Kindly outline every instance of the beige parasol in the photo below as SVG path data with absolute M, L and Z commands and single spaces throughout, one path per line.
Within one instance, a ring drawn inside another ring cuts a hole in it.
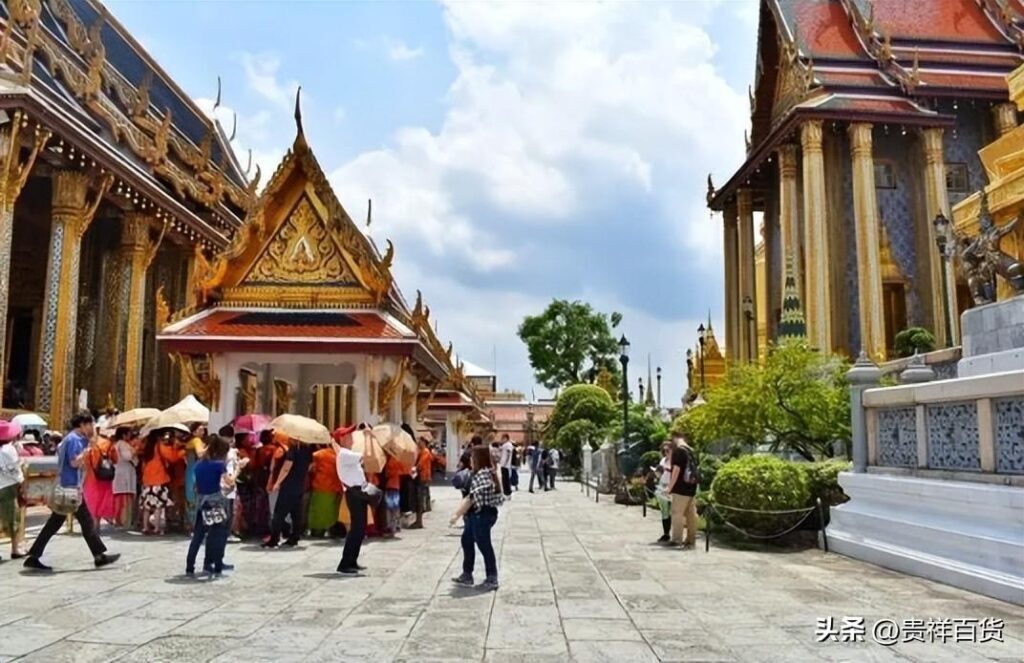
M 304 443 L 318 445 L 329 445 L 332 441 L 329 430 L 323 425 L 313 419 L 299 415 L 291 414 L 283 414 L 271 421 L 268 427 L 274 431 Z
M 369 473 L 378 473 L 382 471 L 386 461 L 386 455 L 380 443 L 375 437 L 370 429 L 365 429 L 361 430 L 356 430 L 351 433 L 353 441 L 351 449 L 353 451 L 362 454 L 364 470 Z
M 136 408 L 121 413 L 117 415 L 109 422 L 108 427 L 112 429 L 123 428 L 131 428 L 144 425 L 160 414 L 160 410 L 153 408 Z
M 187 425 L 195 423 L 207 424 L 209 420 L 209 409 L 204 406 L 193 396 L 189 395 L 180 402 L 161 412 L 147 422 L 145 426 L 141 431 L 141 436 L 147 436 L 151 431 L 181 425 Z
M 374 436 L 381 445 L 385 452 L 395 457 L 406 467 L 411 467 L 415 465 L 418 452 L 418 448 L 411 436 L 398 425 L 388 423 L 375 426 L 372 430 Z

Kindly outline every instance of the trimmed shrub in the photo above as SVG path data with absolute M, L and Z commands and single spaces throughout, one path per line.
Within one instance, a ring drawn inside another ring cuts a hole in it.
M 898 332 L 894 339 L 894 348 L 898 357 L 911 357 L 916 351 L 922 354 L 934 351 L 936 344 L 935 336 L 927 329 L 920 327 L 911 327 Z
M 711 486 L 711 500 L 718 505 L 753 511 L 779 511 L 805 508 L 811 500 L 808 473 L 796 463 L 786 461 L 770 456 L 745 456 L 727 462 L 718 470 Z M 746 512 L 723 508 L 719 514 L 737 527 L 757 533 L 771 533 L 783 530 L 797 522 L 802 515 L 778 516 Z
M 851 462 L 844 460 L 831 460 L 800 464 L 807 476 L 810 495 L 808 506 L 815 503 L 816 498 L 820 498 L 825 507 L 838 505 L 850 500 L 838 482 L 838 473 L 850 470 Z
M 640 464 L 645 470 L 650 467 L 655 466 L 655 467 L 660 463 L 662 455 L 660 451 L 652 450 L 643 453 L 640 458 Z

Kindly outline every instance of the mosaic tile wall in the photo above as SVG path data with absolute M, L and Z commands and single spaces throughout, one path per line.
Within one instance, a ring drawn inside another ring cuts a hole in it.
M 845 231 L 845 240 L 847 251 L 847 259 L 844 268 L 844 276 L 846 291 L 849 295 L 848 319 L 849 331 L 849 347 L 855 351 L 861 348 L 858 303 L 859 291 L 857 277 L 857 253 L 855 223 L 852 186 L 852 163 L 849 157 L 841 160 L 842 166 L 842 194 L 845 217 L 841 220 Z M 843 154 L 850 155 L 849 139 L 843 131 L 840 135 L 843 146 Z
M 953 108 L 952 102 L 943 102 L 938 105 L 938 112 L 957 115 L 958 119 L 955 135 L 951 129 L 944 132 L 944 152 L 946 161 L 950 163 L 966 163 L 969 176 L 969 191 L 965 193 L 949 192 L 949 203 L 951 207 L 970 195 L 987 183 L 987 178 L 977 152 L 993 138 L 986 129 L 991 127 L 991 110 L 987 104 L 979 104 L 972 106 L 970 102 L 957 104 L 957 109 Z
M 916 198 L 921 195 L 914 189 L 924 187 L 919 178 L 913 177 L 912 173 L 920 170 L 919 149 L 911 135 L 901 135 L 901 130 L 893 125 L 887 131 L 884 126 L 874 130 L 874 154 L 876 161 L 886 161 L 892 163 L 896 180 L 896 189 L 876 189 L 880 220 L 886 230 L 894 259 L 906 281 L 907 320 L 908 326 L 921 326 L 924 320 L 921 302 L 913 286 L 917 272 L 917 258 L 914 215 L 918 211 Z
M 882 466 L 905 467 L 917 467 L 917 452 L 916 411 L 914 407 L 894 409 L 881 409 L 877 411 L 877 441 L 878 447 L 877 464 Z
M 995 443 L 996 471 L 1003 473 L 1024 473 L 1024 397 L 1001 399 L 994 401 Z
M 926 408 L 926 423 L 928 438 L 928 467 L 935 469 L 964 470 L 980 470 L 979 439 L 976 402 L 929 405 Z

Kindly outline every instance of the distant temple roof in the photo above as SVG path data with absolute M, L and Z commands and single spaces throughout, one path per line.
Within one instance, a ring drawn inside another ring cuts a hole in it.
M 788 140 L 802 119 L 884 122 L 906 125 L 953 126 L 955 117 L 935 111 L 933 101 L 939 98 L 1007 100 L 1006 75 L 1024 61 L 1024 5 L 1018 0 L 945 0 L 941 2 L 908 2 L 904 0 L 761 0 L 755 80 L 750 92 L 751 127 L 746 160 L 723 187 L 709 186 L 708 203 L 712 209 L 722 209 L 737 187 L 763 176 L 760 167 L 779 144 Z

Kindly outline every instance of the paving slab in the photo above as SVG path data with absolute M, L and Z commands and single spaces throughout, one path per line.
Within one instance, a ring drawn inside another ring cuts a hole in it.
M 107 661 L 272 662 L 308 661 L 375 662 L 481 661 L 542 663 L 624 661 L 958 661 L 1020 661 L 1024 645 L 1024 611 L 1011 605 L 813 549 L 780 553 L 733 550 L 719 546 L 683 553 L 652 544 L 660 533 L 660 520 L 604 500 L 597 505 L 567 481 L 555 492 L 516 495 L 502 510 L 494 535 L 502 586 L 496 593 L 456 586 L 449 579 L 461 572 L 460 530 L 447 527 L 447 515 L 459 501 L 457 492 L 439 484 L 433 492 L 437 504 L 422 530 L 403 532 L 399 541 L 369 541 L 360 559 L 369 569 L 355 578 L 334 573 L 342 543 L 330 540 L 304 541 L 297 549 L 268 551 L 250 543 L 229 546 L 227 556 L 237 569 L 218 581 L 187 579 L 182 574 L 187 541 L 184 537 L 153 538 L 118 534 L 106 538 L 110 550 L 123 553 L 122 562 L 100 572 L 88 566 L 87 551 L 79 536 L 57 535 L 46 556 L 61 572 L 48 575 L 25 574 L 15 563 L 0 566 L 0 661 Z M 844 616 L 880 619 L 996 618 L 1004 620 L 1003 643 L 903 643 L 888 647 L 869 641 L 853 643 L 816 642 L 817 620 Z M 477 579 L 482 580 L 482 560 L 478 558 Z

